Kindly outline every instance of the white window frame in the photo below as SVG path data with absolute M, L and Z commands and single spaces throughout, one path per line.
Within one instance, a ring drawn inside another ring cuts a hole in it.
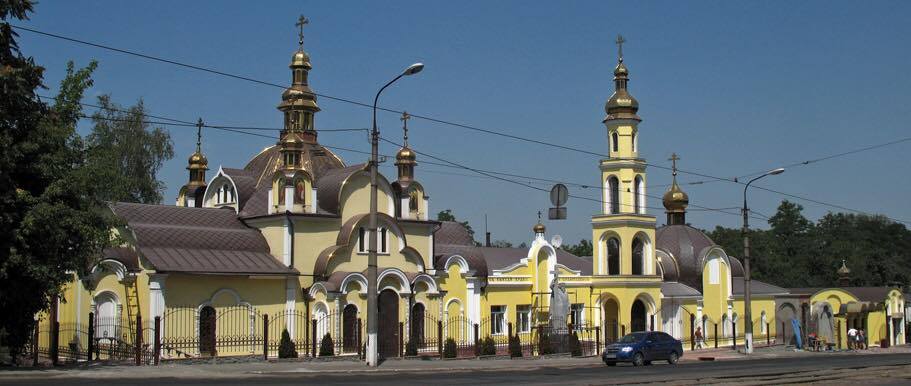
M 493 305 L 490 309 L 490 324 L 491 328 L 490 335 L 495 336 L 506 335 L 506 322 L 507 306 L 503 305 Z
M 715 257 L 709 261 L 709 284 L 714 284 L 712 285 L 720 284 L 720 269 L 719 264 L 720 266 L 719 258 Z
M 516 309 L 516 333 L 527 333 L 531 332 L 531 305 L 519 305 Z
M 571 316 L 571 320 L 573 320 L 576 322 L 573 327 L 574 330 L 579 330 L 581 325 L 585 324 L 585 304 L 581 303 L 574 303 L 570 305 L 570 312 L 572 316 L 578 313 L 576 317 Z
M 389 236 L 390 232 L 384 227 L 378 227 L 377 230 L 379 234 L 378 239 L 379 244 L 377 247 L 377 254 L 386 255 L 390 254 L 389 249 L 390 240 Z M 369 233 L 366 227 L 360 227 L 358 232 L 359 232 L 357 243 L 357 254 L 368 254 L 369 242 L 366 238 Z

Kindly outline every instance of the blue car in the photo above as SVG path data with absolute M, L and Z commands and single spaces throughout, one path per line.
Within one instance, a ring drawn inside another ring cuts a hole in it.
M 607 346 L 602 355 L 602 359 L 607 366 L 614 366 L 619 362 L 631 362 L 634 366 L 648 365 L 655 360 L 665 360 L 670 364 L 675 364 L 683 354 L 682 342 L 663 332 L 634 332 L 624 336 L 616 342 Z

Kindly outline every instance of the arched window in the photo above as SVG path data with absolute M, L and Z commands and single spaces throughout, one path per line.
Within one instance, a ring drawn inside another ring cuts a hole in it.
M 643 257 L 644 251 L 643 242 L 637 237 L 633 240 L 632 249 L 632 275 L 642 275 L 644 271 L 643 267 L 644 265 L 644 261 Z
M 608 206 L 610 214 L 616 214 L 620 212 L 619 181 L 616 176 L 610 176 L 608 179 Z
M 612 151 L 614 152 L 618 152 L 619 150 L 619 139 L 618 134 L 615 130 L 612 134 L 611 139 Z
M 610 238 L 607 242 L 607 269 L 608 275 L 620 275 L 620 243 L 618 239 L 614 238 Z
M 632 146 L 632 150 L 633 152 L 637 152 L 637 135 L 634 131 L 631 136 Z
M 639 214 L 645 214 L 645 186 L 644 181 L 640 174 L 635 177 L 634 188 L 635 212 Z

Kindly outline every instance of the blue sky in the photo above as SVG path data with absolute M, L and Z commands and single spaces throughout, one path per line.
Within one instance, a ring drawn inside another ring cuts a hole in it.
M 42 1 L 25 26 L 282 84 L 290 82 L 287 64 L 297 45 L 295 20 L 302 12 L 312 21 L 306 30 L 305 47 L 312 57 L 311 87 L 322 94 L 370 102 L 376 89 L 412 62 L 426 62 L 425 72 L 401 81 L 382 95 L 381 106 L 603 153 L 607 153 L 603 105 L 612 92 L 611 72 L 616 62 L 615 36 L 621 32 L 628 41 L 623 50 L 631 74 L 630 91 L 640 102 L 640 154 L 656 165 L 669 165 L 668 156 L 677 151 L 682 169 L 720 176 L 736 176 L 909 136 L 911 75 L 911 23 L 907 23 L 911 2 L 788 2 L 483 2 L 149 2 L 53 1 Z M 154 62 L 21 32 L 21 49 L 47 68 L 46 83 L 53 91 L 63 74 L 67 59 L 84 66 L 92 58 L 101 62 L 86 102 L 106 92 L 123 105 L 143 99 L 151 113 L 193 121 L 199 116 L 211 124 L 280 127 L 282 118 L 276 109 L 282 90 Z M 792 169 L 762 181 L 762 186 L 911 222 L 908 142 L 896 145 Z M 480 168 L 599 186 L 598 157 L 486 135 L 416 119 L 410 121 L 410 142 L 419 151 Z M 416 173 L 430 193 L 433 212 L 449 208 L 483 233 L 485 213 L 494 239 L 529 241 L 537 212 L 550 206 L 546 193 L 460 171 L 420 164 Z M 204 133 L 204 150 L 212 166 L 241 167 L 272 140 L 209 130 Z M 176 157 L 165 165 L 160 176 L 167 184 L 166 203 L 171 204 L 186 178 L 186 158 L 194 149 L 195 129 L 172 127 Z M 322 98 L 315 125 L 321 129 L 369 127 L 371 110 Z M 548 221 L 548 234 L 560 233 L 569 243 L 591 237 L 590 216 L 598 210 L 597 203 L 570 198 L 567 221 Z M 715 208 L 740 206 L 742 187 L 727 182 L 684 185 L 692 204 Z M 689 211 L 688 219 L 695 227 L 740 226 L 740 216 L 707 211 Z M 321 144 L 370 150 L 363 132 L 321 133 Z M 753 189 L 750 207 L 771 216 L 782 196 Z M 667 170 L 649 168 L 649 195 L 660 197 L 671 177 Z M 398 115 L 380 114 L 382 135 L 400 139 Z M 812 220 L 838 209 L 799 200 Z M 367 160 L 363 154 L 338 152 L 349 165 Z M 597 198 L 599 190 L 570 187 L 573 195 Z M 681 183 L 705 179 L 681 173 Z M 391 155 L 397 149 L 384 143 L 380 152 Z M 391 161 L 381 170 L 393 177 Z M 660 200 L 649 199 L 648 206 L 661 207 Z M 661 224 L 665 213 L 651 210 Z

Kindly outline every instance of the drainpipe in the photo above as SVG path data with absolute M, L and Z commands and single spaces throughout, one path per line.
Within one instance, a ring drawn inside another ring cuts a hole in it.
M 285 211 L 286 222 L 288 229 L 289 234 L 290 232 L 290 245 L 289 252 L 290 262 L 289 267 L 294 267 L 294 236 L 295 234 L 293 221 L 291 219 L 290 215 L 290 211 Z

